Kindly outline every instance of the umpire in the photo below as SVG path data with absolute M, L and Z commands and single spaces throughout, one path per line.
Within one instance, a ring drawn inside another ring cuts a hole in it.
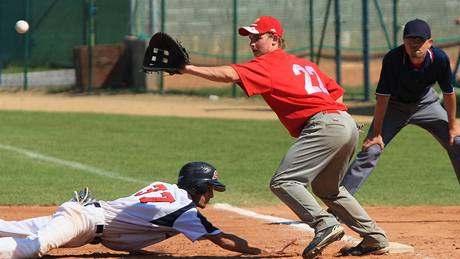
M 385 145 L 389 144 L 399 131 L 407 125 L 412 124 L 419 126 L 431 133 L 446 150 L 460 183 L 460 129 L 456 123 L 456 96 L 454 90 L 454 78 L 450 66 L 449 58 L 443 50 L 432 46 L 431 31 L 429 26 L 424 20 L 416 19 L 405 24 L 403 36 L 404 44 L 388 52 L 384 57 L 380 77 L 376 91 L 376 104 L 373 121 L 369 130 L 368 135 L 362 146 L 362 150 L 350 166 L 343 180 L 342 184 L 351 194 L 355 193 L 369 176 L 376 165 Z M 440 102 L 439 97 L 432 87 L 438 82 L 443 94 L 444 109 Z

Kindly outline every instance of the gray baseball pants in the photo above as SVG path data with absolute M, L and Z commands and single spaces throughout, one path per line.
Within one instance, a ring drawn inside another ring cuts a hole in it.
M 340 184 L 355 149 L 358 138 L 356 123 L 348 113 L 340 111 L 335 113 L 318 113 L 307 121 L 301 134 L 285 155 L 270 183 L 271 190 L 304 222 L 314 229 L 316 233 L 332 226 L 340 224 L 334 216 L 322 208 L 314 197 L 307 189 L 310 184 L 312 192 L 324 202 L 344 223 L 363 237 L 363 244 L 367 246 L 388 246 L 388 241 L 384 231 L 376 226 L 375 222 L 368 215 L 355 198 L 344 188 Z
M 448 154 L 456 174 L 457 178 L 460 184 L 460 137 L 455 137 L 454 145 L 449 145 L 449 130 L 446 110 L 442 107 L 437 94 L 434 89 L 431 89 L 419 102 L 413 103 L 405 103 L 394 101 L 390 99 L 387 111 L 385 115 L 381 134 L 386 147 L 400 130 L 409 124 L 417 125 L 431 133 L 446 150 Z M 342 184 L 353 196 L 371 174 L 379 159 L 382 151 L 378 145 L 371 145 L 367 151 L 362 151 L 358 153 L 356 158 L 349 168 L 343 180 Z M 374 127 L 372 123 L 368 135 Z

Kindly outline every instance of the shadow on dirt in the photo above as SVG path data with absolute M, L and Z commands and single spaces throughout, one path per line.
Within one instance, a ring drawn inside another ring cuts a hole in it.
M 225 256 L 204 256 L 200 255 L 190 256 L 186 256 L 174 255 L 162 253 L 146 251 L 142 251 L 138 253 L 126 254 L 120 254 L 115 252 L 99 253 L 95 253 L 76 255 L 75 254 L 69 255 L 48 255 L 41 258 L 47 259 L 56 258 L 128 258 L 132 259 L 141 258 L 147 258 L 170 259 L 181 259 L 179 258 L 188 259 L 219 259 L 242 258 L 282 258 L 297 257 L 297 254 L 291 254 L 269 255 L 264 256 L 252 255 L 247 255 Z
M 348 112 L 352 115 L 374 116 L 373 115 L 375 104 L 367 102 L 360 102 L 358 103 L 346 103 L 348 110 Z M 273 111 L 269 108 L 262 108 L 242 107 L 228 107 L 224 108 L 211 108 L 205 109 L 206 112 L 227 111 L 240 111 L 261 112 L 271 112 Z

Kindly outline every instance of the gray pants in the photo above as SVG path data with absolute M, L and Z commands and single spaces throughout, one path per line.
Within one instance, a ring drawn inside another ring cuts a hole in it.
M 449 145 L 449 130 L 448 126 L 447 113 L 441 105 L 437 93 L 432 88 L 418 103 L 403 103 L 390 100 L 387 111 L 384 118 L 382 129 L 382 136 L 384 144 L 387 146 L 400 130 L 410 123 L 419 126 L 432 134 L 446 150 L 448 154 L 456 174 L 457 178 L 460 184 L 460 137 L 456 137 L 453 146 Z M 360 151 L 348 170 L 346 175 L 343 180 L 342 184 L 351 194 L 355 194 L 364 182 L 370 175 L 376 165 L 382 151 L 378 145 L 372 145 L 365 151 Z M 369 132 L 372 131 L 373 125 L 372 123 Z
M 326 228 L 339 224 L 336 218 L 321 207 L 313 195 L 307 190 L 307 186 L 311 185 L 312 192 L 318 197 L 349 227 L 364 237 L 364 245 L 375 246 L 385 246 L 389 244 L 383 230 L 377 227 L 375 223 L 351 194 L 344 188 L 339 185 L 345 173 L 357 143 L 358 133 L 355 122 L 347 112 L 333 113 L 324 113 L 320 112 L 307 121 L 301 134 L 285 155 L 270 183 L 271 190 L 289 207 L 295 212 L 300 219 L 318 232 Z

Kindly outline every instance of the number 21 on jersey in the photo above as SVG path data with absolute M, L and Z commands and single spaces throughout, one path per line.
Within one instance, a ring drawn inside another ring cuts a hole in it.
M 302 66 L 297 64 L 293 64 L 292 68 L 293 72 L 296 76 L 301 74 L 303 73 L 304 75 L 305 83 L 304 87 L 307 93 L 310 94 L 321 92 L 328 94 L 330 93 L 327 90 L 324 86 L 320 78 L 314 69 L 310 66 Z M 312 78 L 312 76 L 315 82 L 313 82 Z
M 172 195 L 167 189 L 165 185 L 161 184 L 156 184 L 152 186 L 154 187 L 146 190 L 137 192 L 134 196 L 144 196 L 139 199 L 141 203 L 156 202 L 167 202 L 171 203 L 175 201 L 174 197 Z

